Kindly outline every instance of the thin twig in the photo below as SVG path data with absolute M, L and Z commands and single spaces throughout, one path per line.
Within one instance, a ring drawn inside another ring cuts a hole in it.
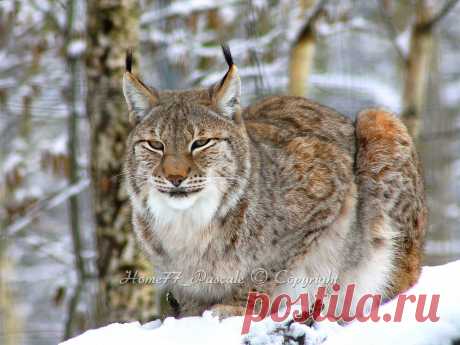
M 300 31 L 298 35 L 294 45 L 301 41 L 307 36 L 309 35 L 313 27 L 320 16 L 321 15 L 324 8 L 328 1 L 329 0 L 319 0 L 313 9 L 309 17 Z
M 64 47 L 65 51 L 65 58 L 70 76 L 67 95 L 67 100 L 70 113 L 68 117 L 67 131 L 68 133 L 68 140 L 67 144 L 70 169 L 68 179 L 69 184 L 74 184 L 78 182 L 79 165 L 77 160 L 78 142 L 78 113 L 77 109 L 78 97 L 78 61 L 76 57 L 69 53 L 68 49 L 74 35 L 73 28 L 75 17 L 79 14 L 76 10 L 76 4 L 74 0 L 69 0 L 67 6 L 67 26 L 66 26 Z M 69 223 L 75 259 L 75 266 L 80 277 L 85 276 L 85 264 L 82 253 L 82 243 L 80 231 L 81 227 L 80 222 L 78 195 L 74 195 L 69 198 Z
M 450 140 L 454 138 L 458 138 L 458 136 L 460 133 L 460 128 L 455 128 L 443 131 L 438 131 L 431 133 L 420 134 L 420 140 L 423 141 L 444 140 Z
M 80 280 L 75 288 L 74 292 L 71 298 L 70 299 L 67 311 L 67 318 L 65 324 L 64 334 L 62 340 L 64 341 L 68 339 L 72 336 L 72 332 L 73 326 L 75 320 L 77 307 L 80 300 L 81 295 L 84 282 Z
M 460 0 L 448 0 L 437 14 L 436 14 L 427 22 L 424 25 L 425 28 L 431 28 L 437 25 L 453 8 L 458 2 Z
M 380 0 L 379 3 L 379 12 L 384 24 L 385 24 L 390 40 L 396 52 L 403 62 L 407 62 L 407 58 L 405 54 L 399 45 L 397 41 L 398 31 L 395 26 L 393 21 L 389 14 L 387 12 L 383 3 L 384 0 Z
M 257 69 L 256 84 L 256 95 L 261 96 L 267 93 L 271 93 L 271 89 L 269 84 L 265 81 L 264 74 L 261 63 L 257 55 L 256 49 L 253 46 L 249 51 L 250 58 L 255 64 Z M 246 30 L 249 38 L 250 37 L 259 39 L 260 35 L 254 23 L 258 20 L 257 19 L 252 1 L 249 1 L 249 7 L 250 19 L 246 26 Z
M 83 179 L 77 183 L 67 187 L 61 191 L 56 194 L 45 202 L 39 202 L 37 206 L 30 210 L 27 214 L 5 228 L 1 236 L 11 236 L 15 235 L 18 231 L 22 229 L 28 225 L 35 219 L 40 216 L 43 212 L 48 211 L 61 204 L 68 199 L 73 196 L 78 194 L 84 190 L 88 187 L 90 183 L 89 179 Z

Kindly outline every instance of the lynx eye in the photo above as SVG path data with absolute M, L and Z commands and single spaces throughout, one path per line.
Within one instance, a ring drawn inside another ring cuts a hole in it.
M 153 151 L 163 151 L 164 149 L 164 144 L 158 141 L 150 140 L 148 141 L 144 141 L 146 148 Z
M 191 151 L 192 151 L 198 148 L 203 147 L 208 144 L 211 140 L 212 139 L 198 139 L 193 142 L 191 146 Z

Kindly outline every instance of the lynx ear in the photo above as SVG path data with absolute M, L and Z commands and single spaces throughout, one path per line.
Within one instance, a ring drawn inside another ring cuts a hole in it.
M 236 66 L 233 61 L 229 47 L 225 45 L 222 45 L 222 50 L 227 63 L 229 67 L 228 71 L 220 82 L 214 85 L 212 100 L 214 105 L 222 115 L 234 119 L 238 122 L 241 120 L 241 109 L 240 105 L 241 83 Z
M 128 107 L 130 120 L 133 124 L 139 122 L 143 117 L 147 115 L 152 108 L 158 103 L 158 95 L 156 91 L 149 88 L 140 80 L 131 73 L 132 63 L 132 53 L 128 52 L 126 59 L 126 70 L 123 77 L 123 91 Z

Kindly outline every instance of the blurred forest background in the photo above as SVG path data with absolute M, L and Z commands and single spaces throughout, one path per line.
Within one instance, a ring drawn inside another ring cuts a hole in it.
M 150 270 L 133 239 L 121 172 L 125 138 L 130 129 L 120 87 L 126 50 L 133 48 L 137 59 L 135 69 L 147 83 L 161 89 L 186 88 L 218 81 L 226 69 L 218 43 L 225 41 L 230 45 L 242 78 L 242 101 L 245 105 L 262 96 L 275 93 L 303 95 L 332 107 L 352 118 L 365 106 L 382 106 L 400 114 L 416 140 L 424 166 L 430 213 L 430 221 L 425 264 L 439 264 L 460 257 L 460 10 L 456 0 L 297 0 L 253 0 L 247 1 L 167 0 L 0 0 L 0 344 L 50 344 L 109 321 L 146 320 L 161 309 L 153 286 L 121 285 L 120 280 L 128 269 L 148 274 Z

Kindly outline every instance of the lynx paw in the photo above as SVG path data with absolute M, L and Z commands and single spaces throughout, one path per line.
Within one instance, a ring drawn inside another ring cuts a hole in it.
M 210 310 L 211 310 L 213 316 L 217 316 L 220 320 L 230 317 L 235 316 L 240 316 L 244 315 L 245 309 L 245 307 L 220 304 L 215 304 L 217 305 L 212 306 Z

